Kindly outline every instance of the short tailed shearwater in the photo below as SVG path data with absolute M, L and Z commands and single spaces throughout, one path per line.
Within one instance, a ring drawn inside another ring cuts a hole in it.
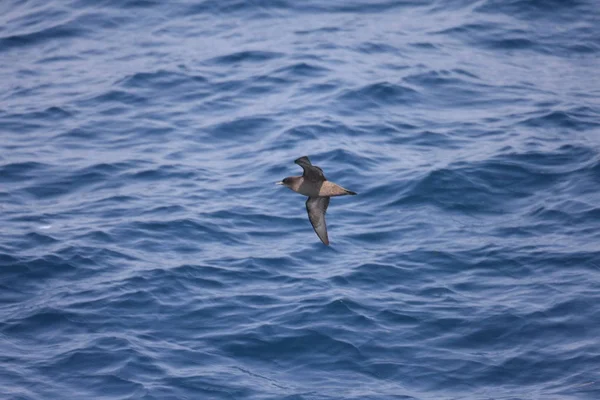
M 294 162 L 303 168 L 303 175 L 299 176 L 287 177 L 277 184 L 283 185 L 298 193 L 307 196 L 306 207 L 309 219 L 317 235 L 325 245 L 329 245 L 329 241 L 326 227 L 325 214 L 330 201 L 330 197 L 349 195 L 356 195 L 356 193 L 327 180 L 320 167 L 312 165 L 308 157 L 304 156 L 297 159 Z

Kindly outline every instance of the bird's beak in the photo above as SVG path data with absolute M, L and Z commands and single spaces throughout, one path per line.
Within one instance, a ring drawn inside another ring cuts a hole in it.
M 276 182 L 276 185 L 284 185 L 284 184 L 281 180 L 280 182 Z

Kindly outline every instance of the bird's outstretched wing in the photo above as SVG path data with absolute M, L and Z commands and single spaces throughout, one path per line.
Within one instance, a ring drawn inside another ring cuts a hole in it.
M 330 202 L 330 197 L 309 197 L 306 203 L 306 207 L 308 214 L 309 219 L 316 233 L 321 240 L 325 245 L 329 245 L 325 216 L 326 211 Z
M 306 155 L 295 160 L 295 163 L 302 167 L 304 171 L 303 176 L 306 180 L 317 182 L 327 180 L 321 168 L 317 166 L 312 165 L 308 157 Z

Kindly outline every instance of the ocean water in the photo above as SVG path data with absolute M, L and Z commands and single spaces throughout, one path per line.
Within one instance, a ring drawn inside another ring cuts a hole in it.
M 594 0 L 431 0 L 90 1 L 2 0 L 0 6 L 0 399 L 285 399 L 292 400 L 377 399 L 600 399 L 600 8 Z M 293 161 L 306 154 L 331 179 L 359 195 L 332 199 L 327 216 L 331 246 L 325 247 L 315 235 L 306 215 L 303 197 L 273 183 L 302 171 Z

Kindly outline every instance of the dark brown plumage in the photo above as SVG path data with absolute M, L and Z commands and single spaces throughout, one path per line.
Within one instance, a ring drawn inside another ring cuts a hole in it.
M 349 195 L 356 195 L 356 193 L 327 180 L 321 168 L 317 166 L 312 165 L 308 157 L 304 156 L 297 159 L 295 163 L 301 166 L 304 172 L 302 176 L 288 177 L 277 183 L 287 187 L 296 192 L 309 197 L 306 203 L 306 207 L 310 221 L 317 235 L 325 245 L 329 245 L 329 242 L 325 218 L 326 211 L 330 201 L 330 197 Z

